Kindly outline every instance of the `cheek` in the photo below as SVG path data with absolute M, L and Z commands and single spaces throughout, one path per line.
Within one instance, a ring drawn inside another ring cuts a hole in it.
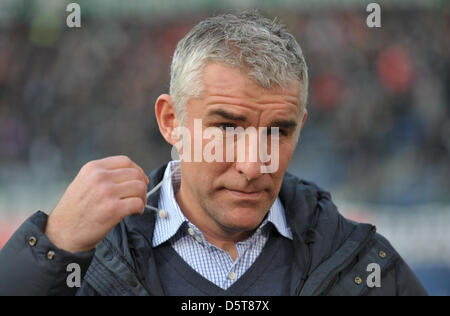
M 279 148 L 278 167 L 275 172 L 271 173 L 270 175 L 272 179 L 273 189 L 273 194 L 278 194 L 279 189 L 280 189 L 283 178 L 291 160 L 295 147 L 290 144 L 280 144 Z
M 219 163 L 197 162 L 193 162 L 189 163 L 185 163 L 185 167 L 183 171 L 184 172 L 189 175 L 190 182 L 190 186 L 195 189 L 195 191 L 205 194 L 205 193 L 213 190 L 217 186 L 216 182 L 218 183 L 222 174 L 226 172 L 226 168 L 225 164 Z
M 286 170 L 289 164 L 294 152 L 295 148 L 295 143 L 289 142 L 280 142 L 278 148 L 278 152 L 279 168 L 276 174 L 282 176 Z M 276 153 L 272 153 L 272 157 L 274 154 Z
M 291 144 L 285 144 L 287 145 L 280 146 L 280 169 L 286 170 L 289 164 L 293 154 L 294 153 L 295 145 Z

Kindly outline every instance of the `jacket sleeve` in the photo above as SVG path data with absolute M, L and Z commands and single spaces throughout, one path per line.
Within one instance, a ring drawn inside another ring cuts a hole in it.
M 388 251 L 393 253 L 395 258 L 393 267 L 387 271 L 387 275 L 384 277 L 391 279 L 391 280 L 395 289 L 395 296 L 427 296 L 428 294 L 422 284 L 413 271 L 405 261 L 400 255 L 394 248 L 386 238 L 379 234 L 376 234 L 376 238 L 379 243 Z
M 415 274 L 409 266 L 404 260 L 400 258 L 400 259 L 396 264 L 396 272 L 397 294 L 399 296 L 427 296 L 428 294 L 424 287 Z
M 68 277 L 73 277 L 72 272 L 76 271 L 68 268 L 68 265 L 72 263 L 78 264 L 80 268 L 80 283 L 87 270 L 93 257 L 95 250 L 83 252 L 71 253 L 58 248 L 50 241 L 44 233 L 48 217 L 45 213 L 38 211 L 24 222 L 9 240 L 0 252 L 0 295 L 37 295 L 41 296 L 52 295 L 75 295 L 78 289 L 77 287 L 68 287 Z

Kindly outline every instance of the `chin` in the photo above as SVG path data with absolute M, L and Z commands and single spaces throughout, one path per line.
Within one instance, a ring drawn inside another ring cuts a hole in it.
M 240 208 L 234 210 L 232 214 L 228 214 L 230 215 L 226 220 L 223 226 L 230 230 L 238 232 L 249 231 L 255 230 L 259 226 L 263 220 L 265 214 L 261 214 L 260 210 L 256 211 L 255 209 Z

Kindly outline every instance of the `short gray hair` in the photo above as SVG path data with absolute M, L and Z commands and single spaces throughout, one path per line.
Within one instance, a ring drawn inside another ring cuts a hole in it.
M 255 82 L 264 88 L 269 89 L 277 87 L 285 88 L 291 85 L 293 81 L 299 80 L 301 87 L 299 97 L 302 117 L 306 107 L 308 84 L 308 72 L 306 63 L 300 46 L 284 25 L 279 24 L 276 20 L 272 21 L 262 16 L 256 11 L 249 11 L 239 14 L 223 14 L 205 19 L 192 28 L 186 36 L 178 42 L 171 64 L 170 93 L 175 107 L 177 117 L 182 125 L 185 118 L 185 108 L 189 98 L 199 96 L 203 88 L 201 80 L 204 67 L 210 62 L 217 62 L 232 67 L 244 69 Z

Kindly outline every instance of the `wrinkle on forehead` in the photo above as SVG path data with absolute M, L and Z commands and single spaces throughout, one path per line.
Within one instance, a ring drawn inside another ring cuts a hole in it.
M 297 80 L 289 87 L 284 89 L 280 87 L 276 87 L 272 89 L 267 89 L 260 86 L 256 83 L 241 69 L 228 67 L 215 63 L 206 65 L 203 74 L 203 81 L 204 89 L 201 98 L 203 97 L 208 104 L 220 102 L 249 107 L 261 105 L 272 105 L 283 104 L 288 106 L 292 106 L 296 108 L 300 108 L 299 96 L 300 84 Z

